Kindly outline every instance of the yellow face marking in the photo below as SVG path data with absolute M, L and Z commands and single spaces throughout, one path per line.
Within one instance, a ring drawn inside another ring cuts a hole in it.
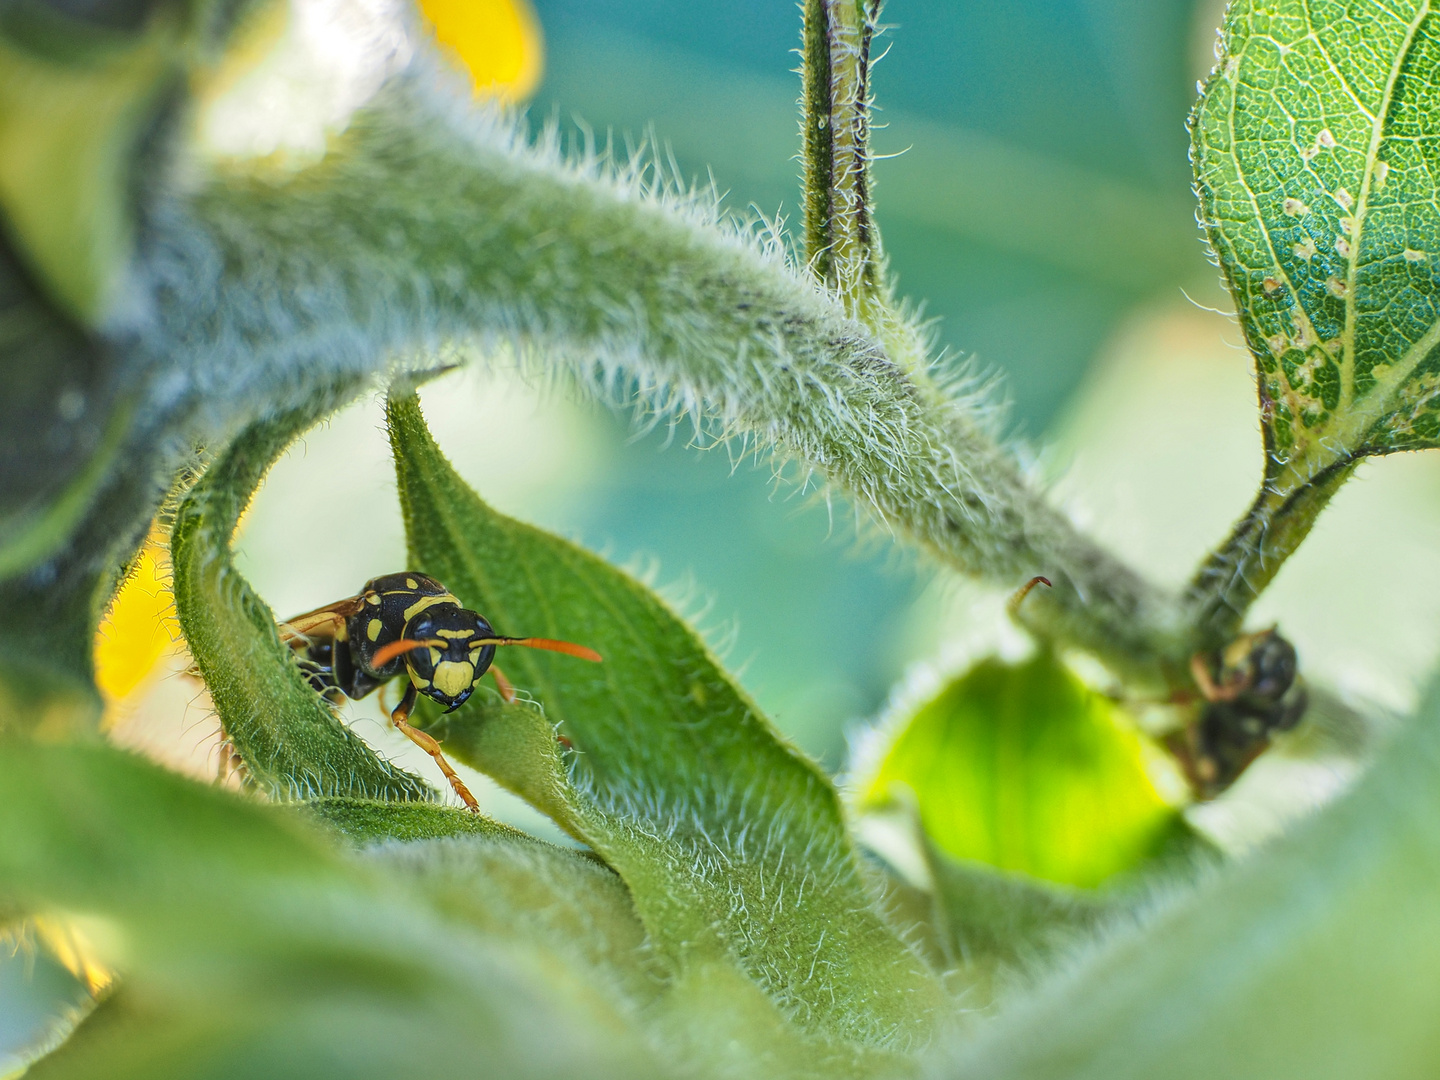
M 452 630 L 448 629 L 437 629 L 436 634 L 439 638 L 452 639 L 462 639 L 468 637 L 473 636 L 475 630 L 471 629 Z
M 430 681 L 417 675 L 412 668 L 409 672 L 410 678 L 417 690 L 423 690 L 430 686 Z
M 409 589 L 413 590 L 418 588 L 418 582 L 413 578 L 406 578 L 406 584 Z
M 447 697 L 457 697 L 472 686 L 474 679 L 474 666 L 468 662 L 452 661 L 446 660 L 435 667 L 434 687 Z
M 438 649 L 432 646 L 428 651 L 432 667 L 441 663 L 442 652 Z
M 367 625 L 367 637 L 369 641 L 374 642 L 377 640 L 383 627 L 382 621 L 377 618 L 372 618 Z
M 403 620 L 408 623 L 415 615 L 437 604 L 448 603 L 459 605 L 458 600 L 448 592 L 440 595 L 422 597 L 403 612 Z

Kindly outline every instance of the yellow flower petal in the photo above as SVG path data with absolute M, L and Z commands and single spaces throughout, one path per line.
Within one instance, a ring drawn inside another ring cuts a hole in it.
M 121 587 L 97 633 L 94 650 L 97 685 L 106 702 L 107 720 L 111 719 L 116 705 L 133 694 L 156 667 L 161 658 L 173 650 L 181 637 L 170 588 L 168 553 L 163 534 L 153 529 L 141 552 L 134 572 Z
M 420 0 L 421 10 L 431 23 L 440 46 L 453 52 L 470 73 L 476 96 L 491 96 L 507 101 L 524 100 L 538 87 L 543 69 L 543 40 L 539 22 L 528 0 Z

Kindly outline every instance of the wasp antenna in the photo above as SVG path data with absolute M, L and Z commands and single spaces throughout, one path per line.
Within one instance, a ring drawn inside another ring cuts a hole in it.
M 1031 591 L 1040 584 L 1052 588 L 1052 583 L 1047 577 L 1038 575 L 1033 577 L 1014 594 L 1007 604 L 1007 608 L 1012 618 L 1017 616 L 1021 604 Z
M 523 638 L 496 637 L 480 639 L 475 644 L 503 646 L 516 645 L 561 653 L 596 663 L 603 662 L 601 655 L 596 651 L 585 646 L 570 642 L 553 639 L 533 637 Z
M 380 647 L 375 653 L 370 662 L 376 668 L 382 667 L 400 655 L 423 648 L 436 647 L 444 647 L 447 642 L 432 639 L 422 640 L 406 639 L 402 638 Z

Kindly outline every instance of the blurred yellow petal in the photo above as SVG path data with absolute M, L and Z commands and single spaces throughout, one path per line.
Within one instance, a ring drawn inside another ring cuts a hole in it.
M 476 96 L 495 97 L 505 101 L 518 101 L 529 97 L 538 86 L 543 70 L 543 41 L 539 21 L 527 0 L 420 0 L 421 9 L 432 25 L 437 39 L 442 47 L 454 53 L 470 73 Z
M 86 921 L 64 916 L 35 916 L 27 921 L 38 943 L 47 951 L 94 995 L 101 993 L 114 979 L 115 973 L 102 957 L 103 953 L 93 939 L 93 928 L 86 925 Z
M 170 589 L 169 558 L 164 535 L 156 529 L 147 540 L 139 556 L 135 570 L 123 584 L 97 632 L 94 651 L 97 685 L 106 703 L 106 722 L 113 721 L 116 706 L 133 694 L 156 668 L 160 660 L 175 648 L 180 636 Z

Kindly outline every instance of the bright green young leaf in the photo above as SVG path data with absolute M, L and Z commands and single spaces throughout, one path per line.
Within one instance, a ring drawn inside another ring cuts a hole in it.
M 1439 684 L 1351 791 L 1250 859 L 1235 863 L 1194 891 L 1160 905 L 1140 931 L 1117 935 L 1024 1002 L 1017 1001 L 974 1041 L 934 1067 L 933 1075 L 994 1080 L 1155 1080 L 1418 1080 L 1440 1075 L 1440 978 L 1440 807 L 1440 688 Z
M 655 949 L 677 970 L 677 994 L 721 995 L 743 1033 L 743 1009 L 775 1019 L 777 1006 L 804 1031 L 835 1049 L 810 1051 L 809 1072 L 822 1073 L 871 1048 L 901 1048 L 926 1038 L 941 994 L 937 981 L 886 921 L 846 832 L 836 792 L 820 770 L 783 742 L 691 630 L 648 589 L 577 546 L 495 513 L 461 481 L 430 438 L 414 395 L 390 399 L 389 422 L 413 566 L 437 577 L 505 634 L 565 638 L 595 647 L 606 659 L 601 665 L 524 649 L 503 650 L 500 661 L 510 679 L 544 706 L 485 707 L 479 697 L 437 729 L 451 753 L 488 769 L 594 848 L 624 879 Z M 562 761 L 551 724 L 573 744 L 574 755 Z
M 423 781 L 385 762 L 341 722 L 333 710 L 307 683 L 276 630 L 274 615 L 232 565 L 230 543 L 240 515 L 268 468 L 294 438 L 336 405 L 336 395 L 324 394 L 310 405 L 252 425 L 215 461 L 187 495 L 177 512 L 171 538 L 176 609 L 187 643 L 208 688 L 228 739 L 244 760 L 249 779 L 273 797 L 284 799 L 331 795 L 408 800 L 432 798 L 434 793 Z
M 610 962 L 622 964 L 641 931 L 589 859 L 529 840 L 459 839 L 438 842 L 462 857 L 467 844 L 489 845 L 471 868 L 487 874 L 488 898 L 511 911 L 554 905 L 548 932 L 538 916 L 491 931 L 452 902 L 431 902 L 435 882 L 394 860 L 367 867 L 285 812 L 205 787 L 107 747 L 42 747 L 11 742 L 0 748 L 0 898 L 9 907 L 77 916 L 91 943 L 120 973 L 120 995 L 80 1028 L 69 1044 L 32 1074 L 43 1077 L 151 1077 L 438 1078 L 481 1073 L 502 1078 L 650 1076 L 656 1070 L 633 1030 L 634 1011 L 608 993 L 561 931 L 565 912 L 586 896 L 592 910 L 614 913 L 594 934 L 618 928 Z M 520 857 L 500 854 L 513 844 Z
M 1256 361 L 1267 458 L 1265 485 L 1245 532 L 1248 545 L 1268 548 L 1270 556 L 1212 568 L 1213 588 L 1254 595 L 1304 533 L 1269 537 L 1272 519 L 1292 515 L 1311 520 L 1358 457 L 1440 445 L 1440 187 L 1440 92 L 1435 79 L 1440 57 L 1440 18 L 1428 0 L 1333 2 L 1236 0 L 1226 18 L 1223 55 L 1192 117 L 1193 152 L 1203 219 Z
M 913 794 L 925 832 L 938 849 L 950 855 L 1068 885 L 1094 887 L 1155 855 L 1183 828 L 1177 811 L 1160 797 L 1147 774 L 1139 737 L 1126 726 L 1115 705 L 1086 687 L 1051 652 L 1043 650 L 1022 664 L 1011 665 L 994 658 L 982 661 L 919 708 L 895 738 L 862 795 L 862 805 L 885 806 L 901 787 Z

